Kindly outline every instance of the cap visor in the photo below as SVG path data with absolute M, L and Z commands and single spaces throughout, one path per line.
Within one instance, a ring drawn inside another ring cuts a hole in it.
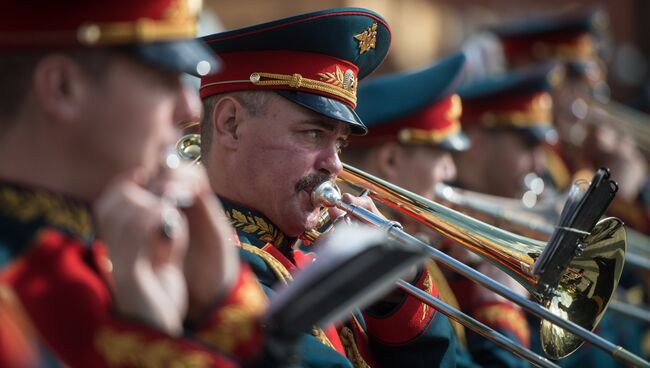
M 166 69 L 179 71 L 199 77 L 215 73 L 219 67 L 219 63 L 211 50 L 199 40 L 191 39 L 168 42 L 162 42 L 138 45 L 133 48 L 136 56 L 145 61 L 159 66 Z
M 438 143 L 438 147 L 439 146 L 447 150 L 452 151 L 460 152 L 465 151 L 469 148 L 471 144 L 469 139 L 463 132 L 459 132 L 448 137 L 444 140 Z
M 347 123 L 349 124 L 353 135 L 364 135 L 368 132 L 366 127 L 353 109 L 343 103 L 333 99 L 318 95 L 299 91 L 294 91 L 276 90 L 275 92 L 297 104 L 332 119 Z

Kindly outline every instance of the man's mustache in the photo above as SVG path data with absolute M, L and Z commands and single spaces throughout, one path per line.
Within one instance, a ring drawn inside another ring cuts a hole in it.
M 310 191 L 322 183 L 334 179 L 331 175 L 323 173 L 316 174 L 311 174 L 306 176 L 302 178 L 296 183 L 295 188 L 296 192 L 299 192 L 303 190 Z

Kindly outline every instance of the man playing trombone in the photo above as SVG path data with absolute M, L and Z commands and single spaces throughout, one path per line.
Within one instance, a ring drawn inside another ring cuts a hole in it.
M 223 72 L 202 79 L 201 92 L 206 113 L 201 126 L 202 147 L 201 157 L 208 170 L 213 189 L 222 200 L 231 222 L 236 227 L 242 251 L 268 293 L 273 293 L 271 288 L 279 282 L 290 282 L 292 271 L 311 261 L 313 254 L 292 248 L 300 234 L 317 226 L 321 210 L 311 202 L 312 190 L 323 181 L 333 180 L 342 169 L 338 154 L 350 134 L 363 134 L 367 130 L 355 112 L 357 83 L 381 63 L 389 47 L 390 33 L 385 21 L 378 14 L 362 9 L 334 9 L 294 17 L 209 36 L 204 39 L 223 59 Z M 317 329 L 303 338 L 302 350 L 307 366 L 353 366 L 357 367 L 406 366 L 455 366 L 457 341 L 446 318 L 416 299 L 395 291 L 376 304 L 353 317 L 338 331 L 334 328 Z M 412 283 L 429 294 L 437 295 L 437 290 L 427 270 L 419 270 L 412 278 Z M 345 195 L 344 200 L 378 212 L 370 199 Z

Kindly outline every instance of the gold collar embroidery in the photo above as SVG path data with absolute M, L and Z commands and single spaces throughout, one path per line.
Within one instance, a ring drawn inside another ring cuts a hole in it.
M 92 218 L 89 207 L 83 202 L 65 197 L 62 195 L 44 190 L 22 187 L 0 183 L 0 215 L 10 218 L 23 223 L 41 221 L 45 224 L 68 232 L 82 239 L 91 239 L 95 234 Z

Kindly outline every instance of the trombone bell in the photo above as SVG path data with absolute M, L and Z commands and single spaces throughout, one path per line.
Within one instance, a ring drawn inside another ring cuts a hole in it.
M 626 243 L 626 232 L 621 220 L 614 218 L 607 218 L 599 222 L 591 233 L 583 241 L 584 247 L 581 253 L 574 257 L 562 280 L 556 289 L 555 296 L 545 302 L 544 306 L 552 312 L 587 329 L 592 330 L 598 325 L 617 286 L 620 278 L 624 263 Z M 554 325 L 548 321 L 542 320 L 540 332 L 543 349 L 548 356 L 554 359 L 560 359 L 572 353 L 583 343 L 582 339 L 567 331 Z

